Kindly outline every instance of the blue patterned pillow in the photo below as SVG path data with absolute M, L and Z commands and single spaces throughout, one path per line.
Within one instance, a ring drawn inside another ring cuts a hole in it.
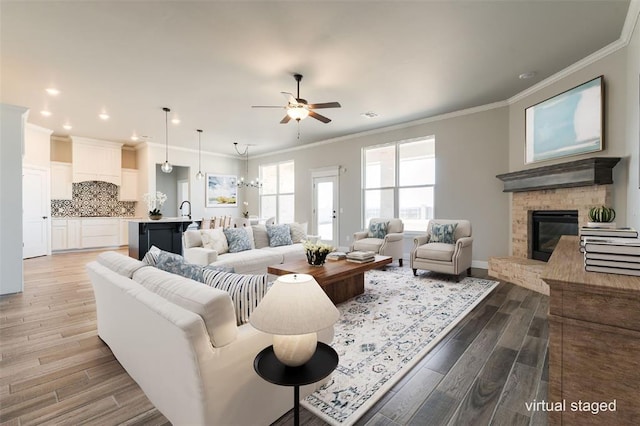
M 437 242 L 449 244 L 455 244 L 455 239 L 454 234 L 458 224 L 457 223 L 449 224 L 437 224 L 433 223 L 431 230 L 431 234 L 429 242 Z
M 373 238 L 375 238 L 384 239 L 387 233 L 387 223 L 385 222 L 373 222 L 369 224 L 368 237 Z
M 290 228 L 289 224 L 282 224 L 280 225 L 267 225 L 266 227 L 269 240 L 269 247 L 275 247 L 293 244 L 291 237 Z
M 203 282 L 203 266 L 187 263 L 182 256 L 164 251 L 161 251 L 157 258 L 157 262 L 155 266 L 159 269 L 198 281 Z
M 247 233 L 243 228 L 225 228 L 223 231 L 226 237 L 228 244 L 230 253 L 234 253 L 249 250 L 251 249 L 251 242 Z

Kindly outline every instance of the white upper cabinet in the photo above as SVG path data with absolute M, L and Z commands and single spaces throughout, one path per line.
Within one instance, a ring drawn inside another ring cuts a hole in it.
M 51 188 L 51 199 L 55 200 L 60 199 L 72 199 L 72 167 L 71 163 L 55 162 L 50 162 Z
M 137 188 L 138 171 L 134 169 L 122 169 L 122 176 L 120 189 L 119 196 L 120 201 L 138 201 Z
M 92 181 L 103 181 L 112 183 L 119 186 L 121 185 L 121 155 L 122 143 L 103 141 L 85 138 L 76 137 L 72 137 L 72 148 L 73 182 Z

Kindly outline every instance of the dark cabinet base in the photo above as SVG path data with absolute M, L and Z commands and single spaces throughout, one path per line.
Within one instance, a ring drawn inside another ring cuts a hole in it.
M 182 255 L 183 254 L 182 243 L 182 234 L 192 222 L 190 221 L 181 222 L 175 221 L 169 221 L 137 222 L 131 221 L 129 224 L 129 256 L 138 260 L 142 260 L 151 247 L 155 246 L 165 251 Z

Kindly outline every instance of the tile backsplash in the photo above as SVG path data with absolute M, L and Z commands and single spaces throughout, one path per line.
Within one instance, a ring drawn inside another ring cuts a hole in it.
M 128 201 L 119 201 L 118 198 L 119 187 L 113 183 L 98 181 L 85 181 L 87 182 L 73 183 L 71 200 L 51 200 L 51 217 L 124 217 L 128 216 L 133 217 L 135 214 L 135 206 L 136 202 Z

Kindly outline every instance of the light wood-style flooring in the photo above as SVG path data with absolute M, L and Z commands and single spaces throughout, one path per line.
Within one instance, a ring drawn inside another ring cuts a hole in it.
M 94 295 L 83 265 L 95 259 L 99 251 L 58 254 L 24 261 L 25 286 L 24 293 L 0 297 L 0 425 L 79 424 L 112 425 L 165 425 L 170 423 L 154 407 L 115 359 L 107 346 L 97 337 Z M 545 413 L 527 413 L 523 402 L 545 399 L 547 387 L 547 325 L 548 297 L 506 283 L 502 283 L 482 302 L 382 399 L 359 421 L 359 425 L 470 425 L 546 425 Z M 301 417 L 303 425 L 321 425 L 326 424 L 308 412 L 303 411 Z M 292 416 L 289 412 L 275 424 L 292 424 Z M 486 270 L 474 269 L 473 276 L 486 277 Z

